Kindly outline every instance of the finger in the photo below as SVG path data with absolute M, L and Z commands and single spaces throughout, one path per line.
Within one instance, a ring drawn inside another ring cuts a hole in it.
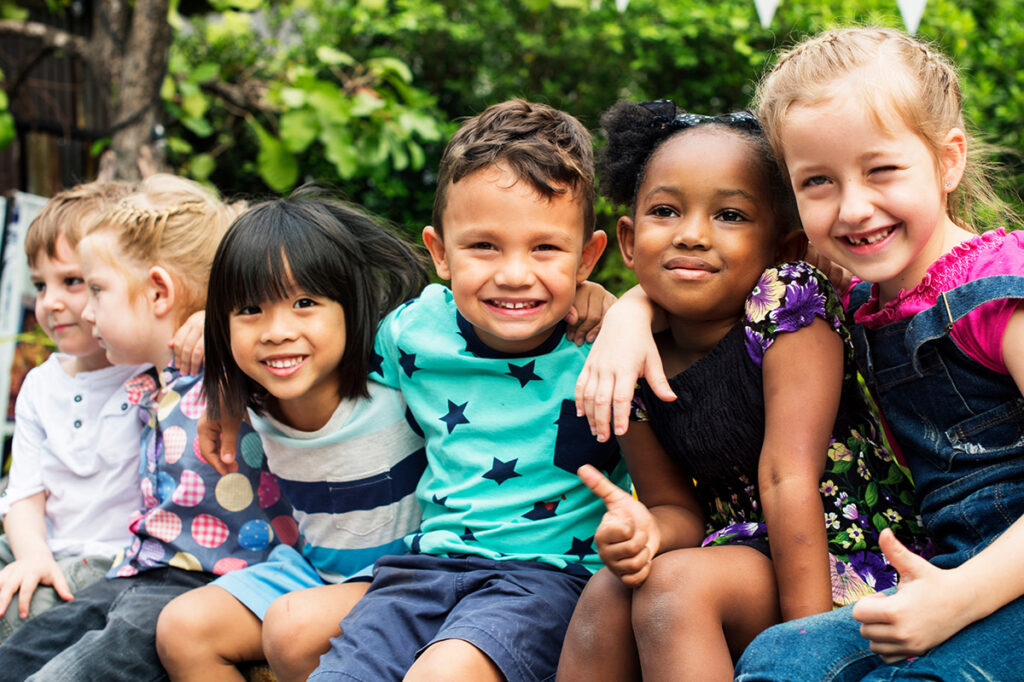
M 197 375 L 201 370 L 203 365 L 204 353 L 203 345 L 199 342 L 193 349 L 190 360 L 189 375 Z
M 863 624 L 890 624 L 892 620 L 889 611 L 889 605 L 887 601 L 890 597 L 882 593 L 872 593 L 861 598 L 853 607 L 851 614 L 855 619 Z
M 616 387 L 616 394 L 613 398 L 612 416 L 614 433 L 618 436 L 624 435 L 628 428 L 633 396 L 633 390 L 626 391 L 624 386 L 620 387 Z
M 609 557 L 608 559 L 603 559 L 608 566 L 619 576 L 638 573 L 646 566 L 650 563 L 650 554 L 645 547 L 638 553 L 634 553 L 624 557 L 620 558 Z
M 648 362 L 645 370 L 644 377 L 657 397 L 666 402 L 676 401 L 677 397 L 670 385 L 666 377 L 663 366 L 659 359 L 657 362 Z
M 73 594 L 68 586 L 66 578 L 61 569 L 57 567 L 52 577 L 52 587 L 63 600 L 68 601 L 72 601 L 74 598 Z
M 626 500 L 632 500 L 631 496 L 613 483 L 596 469 L 593 465 L 585 464 L 578 469 L 577 474 L 583 483 L 596 495 L 601 499 L 609 510 L 619 507 Z
M 619 576 L 621 581 L 627 586 L 634 589 L 640 587 L 649 576 L 651 564 L 647 561 L 637 572 L 625 574 Z
M 19 590 L 18 605 L 19 614 L 20 618 L 24 619 L 28 617 L 31 599 L 38 584 L 38 578 L 32 577 L 23 581 Z
M 597 437 L 600 442 L 606 442 L 611 436 L 612 405 L 616 382 L 614 374 L 607 374 L 599 378 L 591 405 L 591 411 L 587 413 L 593 416 L 591 421 L 597 432 Z
M 590 376 L 590 370 L 589 365 L 585 364 L 579 375 L 575 386 L 574 395 L 577 417 L 582 417 L 586 415 L 584 396 L 584 391 Z
M 887 528 L 880 533 L 879 540 L 879 547 L 891 564 L 899 572 L 901 584 L 920 577 L 932 571 L 941 570 L 933 566 L 926 560 L 910 551 L 896 538 L 891 529 Z
M 12 597 L 18 586 L 17 581 L 5 580 L 0 588 L 0 618 L 4 615 L 10 603 Z
M 595 533 L 594 542 L 603 561 L 622 561 L 635 556 L 645 548 L 645 538 L 636 538 L 636 528 L 629 518 L 608 511 Z

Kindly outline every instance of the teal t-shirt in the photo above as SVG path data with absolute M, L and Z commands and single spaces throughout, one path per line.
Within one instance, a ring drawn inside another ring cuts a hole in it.
M 411 551 L 435 555 L 467 554 L 502 560 L 540 561 L 561 568 L 580 566 L 592 573 L 601 567 L 592 538 L 606 508 L 580 481 L 574 472 L 584 463 L 594 464 L 622 488 L 629 489 L 628 476 L 616 443 L 598 443 L 584 418 L 577 417 L 573 398 L 575 383 L 589 349 L 566 341 L 562 324 L 542 346 L 524 355 L 503 354 L 483 344 L 467 321 L 458 314 L 451 292 L 441 285 L 429 285 L 417 299 L 392 312 L 379 326 L 372 377 L 401 391 L 426 442 L 427 467 L 416 491 L 424 513 L 420 531 L 406 538 Z

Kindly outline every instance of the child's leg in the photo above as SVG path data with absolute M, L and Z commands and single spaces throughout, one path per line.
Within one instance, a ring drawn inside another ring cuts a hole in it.
M 330 639 L 341 634 L 340 622 L 354 605 L 366 592 L 370 582 L 349 582 L 296 591 L 276 599 L 267 610 L 264 617 L 262 639 L 264 654 L 278 681 L 306 680 L 318 665 L 320 657 L 330 649 Z
M 446 639 L 430 645 L 417 659 L 404 678 L 402 682 L 437 682 L 443 680 L 472 680 L 476 682 L 505 682 L 505 677 L 497 666 L 485 653 L 469 642 L 459 639 Z
M 215 585 L 207 585 L 181 595 L 166 605 L 159 617 L 156 636 L 157 650 L 161 661 L 172 679 L 185 681 L 244 680 L 234 664 L 263 658 L 261 639 L 261 622 L 255 614 L 227 591 Z
M 640 680 L 639 663 L 631 616 L 633 590 L 607 569 L 602 569 L 590 579 L 575 609 L 564 641 L 558 668 L 558 682 L 577 680 L 597 681 L 602 680 Z
M 722 546 L 679 550 L 664 554 L 654 559 L 650 575 L 642 586 L 635 591 L 633 602 L 633 624 L 645 682 L 661 680 L 733 680 L 733 662 L 756 635 L 780 620 L 776 582 L 771 561 L 757 550 L 742 546 Z

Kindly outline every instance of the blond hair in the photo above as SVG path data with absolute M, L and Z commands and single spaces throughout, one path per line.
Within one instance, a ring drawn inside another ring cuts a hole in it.
M 178 286 L 177 318 L 181 321 L 205 306 L 207 282 L 213 258 L 221 238 L 231 223 L 245 208 L 241 203 L 225 204 L 215 192 L 191 180 L 167 174 L 154 174 L 143 180 L 136 191 L 108 210 L 90 230 L 89 234 L 100 232 L 114 232 L 121 253 L 108 255 L 110 262 L 128 275 L 132 288 L 142 285 L 138 274 L 158 265 L 168 271 Z
M 790 108 L 796 105 L 814 106 L 841 93 L 860 99 L 876 125 L 888 132 L 894 114 L 923 140 L 937 162 L 947 133 L 953 128 L 962 129 L 967 139 L 968 161 L 961 183 L 948 195 L 946 211 L 952 221 L 970 230 L 981 212 L 1016 224 L 1020 221 L 993 190 L 989 178 L 994 167 L 986 160 L 994 150 L 991 146 L 977 142 L 970 134 L 964 121 L 959 77 L 952 61 L 931 46 L 895 29 L 865 27 L 830 30 L 805 40 L 782 55 L 756 88 L 755 101 L 758 116 L 786 177 L 785 151 L 781 141 L 781 130 Z M 846 77 L 855 73 L 858 80 L 855 88 Z
M 56 256 L 56 245 L 59 238 L 64 237 L 71 249 L 75 249 L 82 236 L 105 211 L 132 192 L 134 188 L 131 183 L 115 181 L 96 181 L 80 184 L 56 194 L 47 202 L 26 231 L 24 246 L 29 265 L 33 268 L 41 251 L 51 258 Z

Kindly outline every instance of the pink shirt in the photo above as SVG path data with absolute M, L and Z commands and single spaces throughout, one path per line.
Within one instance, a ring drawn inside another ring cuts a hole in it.
M 909 290 L 902 290 L 897 297 L 879 308 L 878 285 L 872 285 L 871 298 L 854 313 L 854 321 L 872 329 L 910 317 L 934 305 L 940 293 L 979 278 L 998 275 L 1024 275 L 1024 230 L 1007 234 L 1003 228 L 986 232 L 957 246 L 934 262 L 918 285 Z M 952 339 L 963 352 L 991 370 L 1008 374 L 1002 355 L 1002 340 L 1006 326 L 1020 299 L 1002 299 L 982 305 L 955 323 L 951 332 Z

